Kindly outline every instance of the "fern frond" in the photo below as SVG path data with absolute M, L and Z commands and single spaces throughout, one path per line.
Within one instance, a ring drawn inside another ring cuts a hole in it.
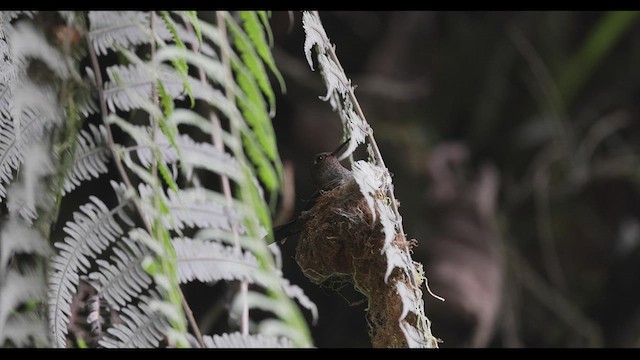
M 36 87 L 33 83 L 26 81 L 17 88 L 11 102 L 13 121 L 0 121 L 0 201 L 7 195 L 5 186 L 10 184 L 13 178 L 13 170 L 18 170 L 24 158 L 25 149 L 29 148 L 26 144 L 34 140 L 39 142 L 41 134 L 59 120 L 56 109 L 54 96 L 50 89 Z
M 3 270 L 12 256 L 17 253 L 31 253 L 45 257 L 51 254 L 51 250 L 47 243 L 39 232 L 32 228 L 24 225 L 14 218 L 13 218 L 2 224 L 2 231 L 0 234 L 0 277 L 3 273 Z
M 263 147 L 259 143 L 259 137 L 253 132 L 243 132 L 242 135 L 243 144 L 247 155 L 255 167 L 259 178 L 265 185 L 268 190 L 274 192 L 278 190 L 280 186 L 280 179 L 281 179 L 279 167 L 274 167 L 266 155 Z
M 240 178 L 241 174 L 239 166 L 237 162 L 230 154 L 219 150 L 209 143 L 198 142 L 194 141 L 191 137 L 185 134 L 174 137 L 177 147 L 181 150 L 182 160 L 188 165 L 198 168 L 202 168 L 227 177 L 236 181 Z M 155 144 L 162 153 L 164 160 L 169 164 L 176 163 L 179 159 L 177 151 L 170 143 L 165 134 L 157 131 Z M 147 147 L 138 147 L 137 154 L 141 163 L 144 167 L 149 167 L 153 158 L 151 150 Z
M 17 347 L 23 347 L 35 344 L 40 345 L 48 343 L 48 339 L 47 328 L 45 322 L 35 314 L 30 313 L 26 314 L 16 314 L 9 317 L 5 323 L 0 325 L 0 344 L 7 340 Z
M 10 118 L 9 111 L 9 100 L 11 96 L 11 90 L 14 85 L 16 74 L 12 59 L 11 50 L 8 43 L 7 44 L 5 33 L 2 25 L 0 23 L 0 122 Z
M 184 88 L 186 93 L 188 94 L 191 101 L 191 108 L 195 105 L 191 87 L 188 78 L 188 65 L 184 59 L 176 59 L 172 61 L 173 67 L 183 81 Z M 171 17 L 168 11 L 161 11 L 161 17 L 167 27 L 173 36 L 173 40 L 176 47 L 186 49 L 186 45 L 182 40 L 179 33 L 178 26 L 175 22 Z M 162 85 L 159 87 L 163 87 Z
M 75 97 L 74 99 L 77 110 L 82 116 L 84 118 L 88 117 L 88 116 L 97 112 L 97 105 L 95 99 L 93 98 L 91 89 L 88 87 L 84 88 L 80 91 L 75 92 Z M 91 80 L 87 78 L 83 79 L 87 83 L 91 84 Z
M 119 46 L 127 48 L 149 43 L 152 39 L 152 35 L 149 30 L 150 28 L 150 21 L 148 12 L 134 11 L 90 11 L 88 15 L 90 26 L 89 36 L 93 46 L 98 55 L 106 55 L 109 50 L 115 50 Z M 157 26 L 155 35 L 164 40 L 171 39 L 171 33 L 160 22 Z
M 7 122 L 11 118 L 10 111 L 10 100 L 12 96 L 12 88 L 14 80 L 11 78 L 15 75 L 8 74 L 4 74 L 0 73 L 0 75 L 7 78 L 4 80 L 0 81 L 0 124 Z
M 271 111 L 275 114 L 275 94 L 271 86 L 262 60 L 256 51 L 255 45 L 247 35 L 231 16 L 227 14 L 226 18 L 229 30 L 234 40 L 234 45 L 238 50 L 243 62 L 247 67 L 255 79 L 264 95 L 267 97 Z M 253 35 L 257 37 L 257 31 L 252 31 Z M 255 26 L 257 24 L 251 24 Z
M 202 35 L 200 29 L 200 23 L 197 16 L 197 12 L 195 11 L 185 11 L 183 12 L 184 16 L 183 17 L 187 19 L 185 22 L 187 21 L 192 25 L 196 35 L 198 42 L 196 48 L 200 48 L 201 47 L 203 42 L 202 39 Z
M 67 222 L 63 230 L 67 235 L 63 242 L 59 242 L 54 245 L 61 250 L 51 261 L 52 272 L 49 277 L 49 290 L 48 294 L 49 312 L 49 321 L 56 344 L 61 347 L 65 345 L 65 337 L 70 314 L 70 303 L 79 281 L 79 274 L 87 271 L 90 264 L 90 259 L 95 257 L 124 233 L 113 216 L 126 204 L 121 204 L 110 211 L 103 202 L 94 196 L 90 196 L 90 202 L 80 207 L 80 211 L 73 214 L 74 221 Z
M 128 111 L 135 109 L 143 108 L 144 102 L 152 98 L 153 87 L 158 79 L 153 76 L 149 69 L 145 68 L 140 65 L 115 65 L 106 69 L 110 81 L 105 83 L 105 88 L 104 92 L 109 111 L 114 112 L 118 109 Z M 184 86 L 181 78 L 177 73 L 166 68 L 159 68 L 158 73 L 159 79 L 162 83 L 167 93 L 173 97 L 177 97 L 182 93 Z
M 7 270 L 11 258 L 16 254 L 46 257 L 52 252 L 40 233 L 22 223 L 13 216 L 8 221 L 3 223 L 0 235 L 0 347 L 8 340 L 15 346 L 20 346 L 35 341 L 40 344 L 46 344 L 45 322 L 40 319 L 33 317 L 34 313 L 29 310 L 18 310 L 25 304 L 38 302 L 45 293 L 45 281 L 42 272 L 31 268 L 21 272 L 12 267 Z
M 267 186 L 270 191 L 274 191 L 278 188 L 282 170 L 269 117 L 265 110 L 266 106 L 257 86 L 250 78 L 250 73 L 245 69 L 241 74 L 247 83 L 246 88 L 257 89 L 257 92 L 253 91 L 255 99 L 248 99 L 242 89 L 232 86 L 232 90 L 237 94 L 246 120 L 252 125 L 251 129 L 242 122 L 234 123 L 242 130 L 243 140 L 247 147 L 247 153 L 258 170 L 259 177 Z M 168 46 L 159 50 L 157 54 L 158 61 L 170 60 L 177 57 L 183 57 L 190 63 L 196 66 L 200 66 L 215 82 L 222 83 L 224 79 L 224 70 L 218 63 L 199 54 Z M 224 115 L 231 119 L 239 119 L 238 109 L 219 91 L 191 78 L 194 97 L 205 101 L 222 111 Z M 209 38 L 214 38 L 218 36 L 217 30 L 209 25 L 203 23 L 203 32 Z M 256 106 L 252 101 L 262 101 L 262 107 Z M 200 128 L 207 131 L 206 125 Z
M 231 17 L 227 16 L 227 22 L 234 39 L 234 44 L 240 54 L 240 59 L 233 51 L 230 56 L 237 83 L 242 91 L 237 98 L 237 104 L 250 128 L 242 131 L 243 142 L 248 156 L 257 171 L 259 178 L 274 197 L 279 189 L 282 178 L 282 166 L 278 154 L 273 129 L 270 118 L 275 112 L 273 93 L 262 59 L 257 53 L 251 40 Z M 209 28 L 203 26 L 204 33 L 210 36 L 216 33 Z M 268 111 L 263 95 L 270 101 L 271 115 Z M 255 27 L 261 26 L 256 22 L 250 26 Z M 262 47 L 262 51 L 268 51 L 267 47 Z M 260 146 L 251 146 L 256 143 Z
M 232 333 L 225 333 L 221 335 L 205 336 L 203 337 L 206 348 L 290 348 L 294 346 L 291 341 L 285 337 L 279 337 L 265 336 L 260 334 L 252 335 L 244 335 L 238 332 Z
M 265 31 L 267 32 L 268 42 L 269 47 L 273 47 L 274 40 L 273 38 L 273 34 L 269 23 L 269 19 L 271 16 L 271 11 L 256 11 L 261 21 Z
M 17 170 L 22 160 L 20 144 L 17 140 L 11 123 L 4 124 L 0 122 L 0 202 L 6 195 L 6 190 L 5 185 L 7 185 L 13 180 L 13 170 Z
M 269 47 L 273 45 L 273 40 L 269 23 L 265 11 L 239 11 L 240 17 L 243 20 L 242 24 L 256 51 L 262 60 L 276 77 L 284 93 L 286 90 L 286 86 L 283 78 L 276 66 L 275 61 Z M 265 37 L 265 32 L 268 34 L 269 42 Z
M 241 202 L 233 199 L 230 205 L 223 195 L 204 188 L 191 188 L 181 190 L 177 193 L 171 190 L 167 191 L 168 195 L 164 201 L 169 210 L 168 218 L 165 217 L 166 226 L 171 229 L 184 229 L 185 227 L 214 228 L 221 229 L 230 232 L 233 224 L 235 224 L 242 235 L 245 231 L 242 225 L 243 217 L 242 210 L 244 206 Z M 140 183 L 139 192 L 146 214 L 155 214 L 156 212 L 152 199 L 154 195 L 152 188 Z
M 290 283 L 288 279 L 282 278 L 281 280 L 281 284 L 287 296 L 298 301 L 299 304 L 311 312 L 314 324 L 318 318 L 318 311 L 317 307 L 299 286 Z
M 140 243 L 124 237 L 119 242 L 117 247 L 113 249 L 114 254 L 110 258 L 111 262 L 99 259 L 95 261 L 98 266 L 98 271 L 89 274 L 89 278 L 93 280 L 92 284 L 103 298 L 115 309 L 118 310 L 128 304 L 134 299 L 138 298 L 142 292 L 148 290 L 152 282 L 151 277 L 146 273 L 142 267 L 142 260 L 151 253 Z
M 151 309 L 150 304 L 158 295 L 151 297 L 143 297 L 138 305 L 132 305 L 122 309 L 121 314 L 122 323 L 117 324 L 108 329 L 103 339 L 99 340 L 100 345 L 107 348 L 147 348 L 158 347 L 160 341 L 165 335 L 170 326 L 167 319 Z
M 14 128 L 17 137 L 19 138 L 24 135 L 39 140 L 44 132 L 49 130 L 56 125 L 60 123 L 62 117 L 57 103 L 55 91 L 51 88 L 46 86 L 37 85 L 32 82 L 27 80 L 22 80 L 13 90 L 13 96 L 11 100 L 11 114 L 13 118 Z M 16 124 L 20 124 L 20 128 L 15 128 Z
M 134 190 L 127 188 L 125 184 L 111 180 L 110 184 L 114 191 L 118 200 L 118 204 L 131 203 L 131 199 L 133 195 Z M 126 207 L 118 207 L 117 214 L 122 221 L 126 223 L 130 227 L 134 227 L 136 223 L 134 223 L 125 212 Z
M 72 191 L 76 187 L 80 185 L 82 181 L 98 178 L 100 175 L 108 172 L 107 163 L 110 159 L 111 154 L 109 150 L 106 146 L 106 129 L 103 124 L 98 127 L 90 124 L 89 131 L 83 130 L 77 135 L 76 139 L 77 147 L 76 145 L 75 159 L 73 166 L 64 182 L 64 186 L 63 195 Z
M 13 183 L 8 189 L 8 193 L 12 194 L 7 201 L 7 208 L 11 216 L 14 217 L 20 216 L 25 221 L 27 225 L 32 226 L 34 221 L 38 218 L 37 211 L 33 202 L 29 203 L 26 197 L 27 191 L 25 184 L 19 183 Z
M 12 311 L 16 310 L 17 306 L 25 302 L 37 299 L 43 296 L 45 290 L 43 286 L 44 280 L 41 274 L 33 271 L 23 274 L 11 269 L 4 278 L 2 286 L 0 288 L 0 294 L 3 294 L 0 298 L 0 330 L 2 330 L 2 326 L 10 315 Z M 0 331 L 0 344 L 2 344 L 5 335 Z
M 68 78 L 71 73 L 76 71 L 68 67 L 67 63 L 61 53 L 48 43 L 44 35 L 29 22 L 21 21 L 15 24 L 9 42 L 11 49 L 15 66 L 22 69 L 26 69 L 28 59 L 33 58 L 40 60 L 45 64 L 61 79 Z
M 2 11 L 2 16 L 4 21 L 8 23 L 14 19 L 18 18 L 19 16 L 24 15 L 30 18 L 34 18 L 33 17 L 36 12 L 37 11 Z
M 259 271 L 257 261 L 254 255 L 247 251 L 244 252 L 232 246 L 226 246 L 216 242 L 210 241 L 195 240 L 187 238 L 174 238 L 172 242 L 176 255 L 178 267 L 178 276 L 181 283 L 187 283 L 196 280 L 203 282 L 216 282 L 220 280 L 245 280 L 252 283 L 256 282 L 256 273 Z

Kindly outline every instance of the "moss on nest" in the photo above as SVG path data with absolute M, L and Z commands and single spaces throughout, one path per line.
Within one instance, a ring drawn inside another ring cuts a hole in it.
M 324 193 L 317 198 L 301 233 L 296 250 L 296 259 L 304 274 L 313 282 L 320 285 L 334 279 L 350 281 L 358 291 L 365 295 L 368 301 L 367 318 L 373 347 L 406 347 L 407 343 L 404 335 L 399 326 L 399 321 L 402 311 L 402 302 L 395 286 L 398 281 L 403 281 L 398 268 L 394 269 L 387 284 L 384 280 L 387 264 L 386 255 L 381 251 L 384 244 L 384 234 L 379 220 L 374 223 L 369 207 L 356 182 L 352 182 Z M 393 244 L 399 247 L 404 246 L 402 236 L 397 234 Z

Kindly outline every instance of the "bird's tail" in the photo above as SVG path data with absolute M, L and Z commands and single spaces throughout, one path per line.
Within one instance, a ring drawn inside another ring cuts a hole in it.
M 283 244 L 287 238 L 291 236 L 301 232 L 304 224 L 304 220 L 297 218 L 286 223 L 274 227 L 274 237 L 276 242 Z

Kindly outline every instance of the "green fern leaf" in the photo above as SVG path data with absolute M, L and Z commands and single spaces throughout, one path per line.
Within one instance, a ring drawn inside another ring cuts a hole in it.
M 202 34 L 200 28 L 200 23 L 197 16 L 197 12 L 195 11 L 184 11 L 184 13 L 187 18 L 190 22 L 193 27 L 197 37 L 200 46 L 202 43 Z
M 192 109 L 195 105 L 195 102 L 190 84 L 188 80 L 188 65 L 184 59 L 172 59 L 172 64 L 180 76 L 183 81 L 184 87 L 190 99 Z M 182 40 L 178 30 L 177 26 L 171 17 L 168 11 L 161 11 L 161 16 L 165 24 L 173 36 L 173 40 L 178 48 L 186 49 L 186 46 Z
M 275 94 L 272 89 L 265 69 L 262 61 L 260 57 L 256 52 L 251 41 L 240 27 L 231 16 L 227 15 L 226 20 L 231 34 L 234 40 L 234 46 L 237 48 L 244 63 L 256 80 L 260 87 L 260 88 L 267 98 L 269 103 L 270 112 L 275 115 Z
M 251 40 L 257 52 L 278 80 L 281 88 L 283 92 L 286 92 L 286 86 L 283 77 L 277 68 L 270 49 L 270 45 L 273 41 L 271 30 L 265 11 L 239 11 L 240 18 L 243 20 L 243 26 L 247 34 Z M 269 43 L 265 38 L 265 31 L 267 31 L 269 38 Z
M 271 16 L 271 11 L 256 11 L 262 23 L 262 25 L 267 34 L 269 47 L 273 47 L 274 41 L 273 35 L 269 21 L 269 19 Z

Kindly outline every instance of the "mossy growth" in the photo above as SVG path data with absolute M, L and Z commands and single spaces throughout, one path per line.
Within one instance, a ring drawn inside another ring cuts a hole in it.
M 367 318 L 370 328 L 370 334 L 373 347 L 407 347 L 407 342 L 399 324 L 403 308 L 403 303 L 396 289 L 397 282 L 404 281 L 408 287 L 412 286 L 398 268 L 394 269 L 386 282 L 387 259 L 383 251 L 384 239 L 383 228 L 379 221 L 373 219 L 371 211 L 356 182 L 352 182 L 323 193 L 317 198 L 314 207 L 309 212 L 297 245 L 295 258 L 305 275 L 313 282 L 322 286 L 334 280 L 351 282 L 356 290 L 363 294 L 368 301 Z M 404 238 L 398 233 L 391 246 L 402 248 L 415 244 L 404 244 Z

